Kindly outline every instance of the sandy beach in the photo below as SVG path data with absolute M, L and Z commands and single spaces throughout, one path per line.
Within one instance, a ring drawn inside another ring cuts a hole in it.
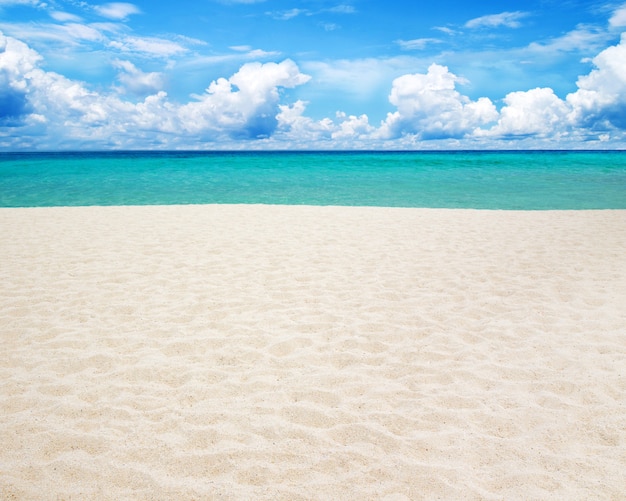
M 0 339 L 0 500 L 149 500 L 234 499 L 301 500 L 509 499 L 618 500 L 626 493 L 626 211 L 545 211 L 529 212 L 336 207 L 207 205 L 22 209 L 0 209 Z

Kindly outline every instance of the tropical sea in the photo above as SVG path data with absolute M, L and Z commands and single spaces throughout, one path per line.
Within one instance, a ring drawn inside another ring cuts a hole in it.
M 520 151 L 376 152 L 133 152 L 0 153 L 0 207 L 36 207 L 59 206 L 205 204 L 273 204 L 498 209 L 514 210 L 591 209 L 626 209 L 626 151 Z

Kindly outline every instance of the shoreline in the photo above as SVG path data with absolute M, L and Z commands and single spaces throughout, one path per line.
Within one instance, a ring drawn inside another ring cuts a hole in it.
M 433 499 L 620 498 L 626 459 L 625 343 L 626 319 L 626 210 L 511 210 L 262 205 L 171 205 L 167 206 L 98 206 L 0 209 L 1 252 L 0 330 L 5 355 L 0 365 L 0 442 L 0 497 L 22 499 L 214 498 L 219 499 Z
M 380 210 L 384 211 L 391 210 L 426 212 L 433 211 L 439 211 L 443 212 L 452 211 L 460 213 L 464 212 L 521 213 L 554 213 L 605 212 L 625 212 L 626 208 L 592 208 L 570 209 L 519 209 L 497 208 L 467 207 L 422 207 L 400 206 L 364 205 L 311 204 L 269 203 L 260 202 L 250 203 L 197 203 L 165 203 L 143 204 L 116 204 L 104 205 L 100 204 L 86 205 L 56 205 L 34 206 L 0 206 L 0 211 L 42 210 L 51 209 L 55 210 L 106 209 L 137 209 L 200 208 L 216 208 L 220 207 L 241 208 L 251 207 L 286 208 L 320 209 L 325 210 L 331 209 L 348 210 Z

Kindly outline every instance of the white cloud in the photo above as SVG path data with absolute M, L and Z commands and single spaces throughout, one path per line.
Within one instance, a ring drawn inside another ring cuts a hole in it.
M 622 27 L 626 26 L 626 4 L 614 11 L 612 16 L 609 21 L 609 25 L 615 28 Z
M 36 7 L 46 7 L 47 4 L 38 0 L 0 0 L 0 6 L 7 5 L 24 5 Z
M 501 26 L 511 28 L 519 28 L 521 24 L 519 20 L 527 16 L 527 13 L 518 11 L 514 12 L 505 12 L 497 14 L 483 16 L 470 20 L 465 23 L 465 27 L 470 28 L 484 28 L 482 27 L 493 28 Z
M 107 49 L 123 53 L 128 57 L 133 55 L 166 58 L 182 55 L 189 52 L 188 46 L 206 45 L 206 42 L 188 37 L 173 35 L 171 39 L 154 37 L 147 37 L 128 35 L 124 25 L 112 22 L 83 24 L 75 22 L 55 23 L 20 23 L 4 24 L 0 22 L 0 29 L 25 41 L 39 45 L 45 52 L 54 49 L 55 55 L 62 51 L 66 54 L 71 52 L 74 47 L 83 47 L 96 51 L 101 54 Z M 75 54 L 77 61 L 81 54 Z
M 441 40 L 433 38 L 418 38 L 420 39 L 406 40 L 397 40 L 396 43 L 404 50 L 423 50 L 427 45 L 441 43 Z
M 141 13 L 140 9 L 132 3 L 114 2 L 94 7 L 95 11 L 100 15 L 109 19 L 118 20 L 125 20 L 129 15 Z
M 61 24 L 49 23 L 14 23 L 10 25 L 0 25 L 0 27 L 8 32 L 18 33 L 21 39 L 32 41 L 44 42 L 49 45 L 52 44 L 58 44 L 66 48 L 78 45 L 83 41 L 103 41 L 104 37 L 96 27 L 88 25 L 76 23 Z
M 286 21 L 301 15 L 314 16 L 327 13 L 338 14 L 353 14 L 357 12 L 353 6 L 342 4 L 334 7 L 326 8 L 320 10 L 312 11 L 308 9 L 294 8 L 282 11 L 269 11 L 265 13 L 275 19 Z M 321 23 L 319 24 L 327 30 L 325 31 L 331 31 L 339 27 L 333 23 Z
M 448 35 L 455 35 L 457 32 L 454 30 L 448 27 L 445 27 L 440 26 L 432 28 L 439 31 L 440 31 Z
M 136 68 L 131 62 L 127 61 L 118 60 L 114 62 L 114 67 L 121 71 L 118 75 L 118 79 L 123 86 L 122 90 L 138 95 L 154 94 L 163 89 L 164 81 L 163 74 L 156 72 L 145 73 Z
M 261 49 L 253 49 L 251 46 L 244 45 L 228 47 L 236 53 L 221 54 L 209 56 L 196 56 L 192 60 L 184 61 L 178 64 L 178 68 L 204 68 L 209 65 L 213 65 L 233 61 L 241 61 L 260 60 L 279 57 L 281 53 L 273 51 L 265 51 Z
M 338 112 L 336 117 L 341 120 L 339 124 L 339 128 L 331 134 L 332 139 L 342 139 L 346 138 L 355 139 L 363 139 L 369 137 L 375 129 L 369 123 L 367 115 L 363 114 L 359 116 L 352 115 L 348 116 L 342 112 Z
M 144 72 L 125 58 L 115 62 L 119 87 L 109 91 L 95 91 L 85 84 L 43 69 L 41 57 L 20 40 L 0 34 L 0 143 L 5 148 L 25 146 L 53 149 L 60 147 L 155 147 L 206 147 L 209 141 L 216 147 L 223 144 L 234 145 L 241 139 L 256 139 L 255 147 L 357 148 L 494 147 L 580 145 L 582 140 L 608 141 L 607 146 L 626 136 L 626 72 L 626 33 L 619 43 L 600 52 L 593 60 L 594 68 L 577 80 L 578 90 L 561 99 L 548 87 L 506 94 L 500 112 L 489 98 L 471 99 L 459 92 L 458 87 L 466 82 L 443 66 L 432 64 L 426 73 L 406 73 L 392 81 L 388 102 L 395 107 L 376 128 L 366 114 L 337 112 L 333 118 L 313 119 L 305 115 L 307 103 L 299 99 L 292 104 L 285 103 L 283 89 L 304 85 L 310 78 L 292 61 L 245 64 L 229 78 L 217 78 L 193 101 L 180 104 L 171 100 L 164 91 L 164 75 L 158 72 Z M 382 67 L 382 80 L 389 78 L 390 70 L 404 69 L 408 58 L 396 66 L 371 60 L 317 67 L 316 77 L 332 75 L 329 88 L 345 75 L 344 89 L 361 93 L 362 80 Z M 240 57 L 253 52 L 250 47 L 234 47 Z
M 534 53 L 548 53 L 559 52 L 586 51 L 598 47 L 606 43 L 608 36 L 605 32 L 592 26 L 578 26 L 577 28 L 567 33 L 560 37 L 555 38 L 543 43 L 535 42 L 531 43 L 527 48 Z
M 432 64 L 426 74 L 407 74 L 393 80 L 389 101 L 398 108 L 396 112 L 389 113 L 385 122 L 381 128 L 381 136 L 386 137 L 399 137 L 406 134 L 415 134 L 424 138 L 461 137 L 471 132 L 479 126 L 496 120 L 498 115 L 495 106 L 487 97 L 474 101 L 460 94 L 456 89 L 456 84 L 465 82 L 443 66 Z
M 537 88 L 527 91 L 510 93 L 504 98 L 505 106 L 501 109 L 498 123 L 489 131 L 489 135 L 506 136 L 526 136 L 530 135 L 549 136 L 563 128 L 569 110 L 565 103 L 555 95 L 551 88 Z
M 41 59 L 38 54 L 30 49 L 25 44 L 9 37 L 5 37 L 0 31 L 0 126 L 16 126 L 20 124 L 28 113 L 29 104 L 27 95 L 28 89 L 28 82 L 25 76 L 37 66 Z
M 78 16 L 70 13 L 59 11 L 52 11 L 48 14 L 55 20 L 61 22 L 80 22 L 82 19 Z
M 608 48 L 599 53 L 592 61 L 596 67 L 589 74 L 579 77 L 577 82 L 578 90 L 567 95 L 565 100 L 559 99 L 550 88 L 538 88 L 523 92 L 514 92 L 507 95 L 497 125 L 481 134 L 501 136 L 531 136 L 557 139 L 566 135 L 573 135 L 577 137 L 593 136 L 599 139 L 607 137 L 606 130 L 626 130 L 626 67 L 623 63 L 626 59 L 626 34 L 622 34 L 620 44 Z
M 89 90 L 84 84 L 38 68 L 41 58 L 24 43 L 2 35 L 0 39 L 0 88 L 5 89 L 0 97 L 0 126 L 21 126 L 21 136 L 40 134 L 43 126 L 47 138 L 59 141 L 86 141 L 113 146 L 128 146 L 151 137 L 184 137 L 187 142 L 194 139 L 209 140 L 229 138 L 253 138 L 270 136 L 278 124 L 276 116 L 280 111 L 280 88 L 301 85 L 309 79 L 292 61 L 286 60 L 280 63 L 248 63 L 228 79 L 222 78 L 214 81 L 197 101 L 181 105 L 170 102 L 165 92 L 159 91 L 136 103 L 124 100 L 116 93 L 100 93 Z M 144 73 L 127 61 L 116 61 L 116 67 L 121 71 L 118 79 L 131 91 L 144 93 L 157 90 L 163 84 L 159 73 Z
M 300 148 L 310 148 L 312 144 L 323 142 L 331 142 L 336 146 L 346 148 L 368 144 L 372 147 L 376 132 L 376 128 L 370 124 L 367 115 L 363 114 L 359 116 L 349 115 L 340 111 L 336 113 L 336 122 L 327 117 L 320 120 L 314 120 L 304 115 L 306 103 L 299 100 L 292 105 L 279 105 L 280 112 L 275 116 L 278 122 L 277 132 L 274 137 L 279 140 L 288 141 Z
M 11 94 L 18 93 L 21 95 L 13 95 L 17 99 L 24 99 L 28 88 L 28 82 L 25 76 L 35 69 L 42 59 L 39 55 L 25 44 L 11 37 L 6 37 L 0 31 L 0 75 L 1 81 L 0 92 L 4 93 L 6 99 L 12 99 Z
M 593 58 L 593 62 L 596 68 L 587 75 L 579 77 L 577 82 L 578 90 L 567 96 L 567 103 L 572 107 L 571 120 L 576 123 L 589 126 L 616 127 L 626 130 L 626 64 L 626 33 L 623 33 L 619 44 L 606 49 Z
M 336 128 L 332 120 L 325 118 L 319 121 L 315 121 L 309 117 L 304 116 L 305 109 L 307 103 L 301 100 L 297 100 L 293 105 L 279 105 L 279 112 L 276 116 L 277 122 L 277 134 L 280 139 L 291 142 L 293 144 L 314 144 L 321 140 L 330 139 L 332 133 Z
M 103 41 L 104 39 L 103 35 L 96 29 L 90 26 L 82 24 L 74 23 L 69 23 L 60 27 L 60 30 L 64 32 L 71 38 L 75 40 L 98 41 Z
M 268 13 L 275 19 L 279 20 L 286 21 L 308 12 L 307 10 L 303 9 L 294 8 L 289 10 L 271 13 Z
M 21 76 L 34 68 L 42 59 L 35 51 L 31 49 L 24 43 L 12 37 L 7 37 L 0 31 L 0 71 L 10 74 L 12 80 Z
M 352 14 L 356 13 L 356 9 L 351 5 L 341 4 L 342 5 L 337 5 L 337 6 L 326 9 L 326 12 L 338 13 L 343 14 Z
M 456 92 L 455 85 L 462 82 L 444 67 L 433 64 L 426 75 L 421 74 L 405 75 L 394 80 L 389 101 L 397 107 L 397 111 L 390 113 L 377 133 L 382 137 L 414 136 L 421 139 L 451 137 L 468 138 L 532 138 L 536 141 L 550 140 L 555 141 L 574 139 L 582 140 L 593 139 L 605 141 L 610 131 L 619 136 L 626 128 L 626 64 L 626 32 L 619 44 L 603 50 L 592 61 L 595 67 L 589 74 L 579 77 L 577 84 L 578 90 L 563 99 L 559 98 L 551 88 L 538 88 L 506 94 L 504 105 L 499 112 L 487 97 L 472 101 Z M 588 40 L 588 32 L 580 30 L 561 40 L 560 48 L 570 47 Z
M 211 133 L 219 132 L 235 137 L 245 138 L 268 137 L 277 126 L 276 116 L 279 110 L 279 87 L 295 87 L 308 81 L 310 77 L 301 73 L 293 61 L 287 60 L 280 63 L 246 63 L 238 72 L 228 79 L 221 78 L 213 82 L 202 96 L 198 96 L 198 101 L 187 104 L 181 107 L 179 115 L 184 129 L 192 133 L 200 133 L 204 131 Z
M 249 59 L 261 59 L 278 56 L 279 54 L 278 52 L 274 51 L 265 51 L 261 49 L 253 49 L 246 53 L 245 57 Z
M 186 48 L 179 44 L 170 40 L 153 37 L 146 37 L 128 36 L 118 40 L 114 40 L 109 42 L 110 47 L 126 53 L 139 53 L 159 57 L 169 57 L 186 52 Z
M 173 35 L 172 39 L 175 40 L 179 41 L 188 45 L 206 46 L 209 45 L 206 41 L 199 39 L 182 35 L 178 34 L 174 35 Z

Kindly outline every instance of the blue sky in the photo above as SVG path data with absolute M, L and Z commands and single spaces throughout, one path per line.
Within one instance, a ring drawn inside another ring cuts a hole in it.
M 472 2 L 453 0 L 403 2 L 367 0 L 307 0 L 296 2 L 277 0 L 211 0 L 145 1 L 104 3 L 76 0 L 0 0 L 0 150 L 147 149 L 411 149 L 626 148 L 626 34 L 626 3 L 558 0 Z

